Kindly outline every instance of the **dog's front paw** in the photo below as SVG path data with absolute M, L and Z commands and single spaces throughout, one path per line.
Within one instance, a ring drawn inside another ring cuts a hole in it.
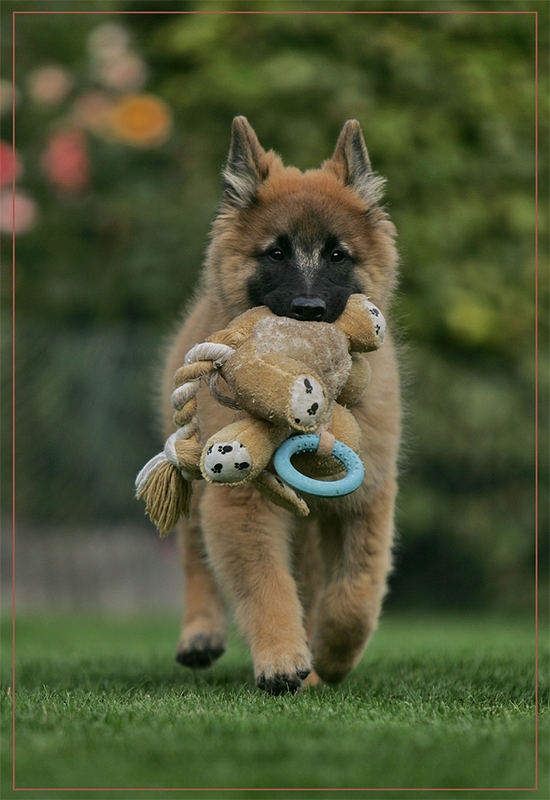
M 189 637 L 185 637 L 180 640 L 176 654 L 176 661 L 184 666 L 194 669 L 203 669 L 211 666 L 225 651 L 225 637 L 219 634 L 198 633 Z
M 302 686 L 304 681 L 311 672 L 311 663 L 309 655 L 301 654 L 294 657 L 278 659 L 274 662 L 256 666 L 255 673 L 255 681 L 257 688 L 274 695 L 297 692 Z

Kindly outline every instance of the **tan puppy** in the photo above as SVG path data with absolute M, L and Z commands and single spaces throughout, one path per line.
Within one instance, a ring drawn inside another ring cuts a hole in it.
M 176 658 L 189 667 L 208 667 L 225 650 L 226 624 L 223 597 L 230 601 L 239 629 L 250 645 L 257 686 L 270 692 L 296 691 L 309 673 L 308 683 L 341 681 L 357 664 L 376 626 L 390 568 L 400 424 L 399 382 L 390 332 L 382 349 L 366 355 L 372 372 L 370 386 L 362 399 L 351 410 L 361 430 L 361 454 L 366 474 L 362 487 L 349 496 L 335 499 L 307 498 L 313 515 L 303 522 L 263 498 L 253 487 L 223 487 L 196 481 L 190 520 L 180 525 L 185 583 L 185 616 Z M 275 152 L 265 152 L 245 117 L 235 118 L 222 203 L 213 224 L 201 289 L 170 349 L 165 367 L 164 406 L 166 436 L 174 430 L 170 400 L 173 376 L 190 348 L 252 306 L 266 305 L 277 315 L 328 322 L 338 319 L 352 293 L 363 293 L 386 314 L 396 276 L 395 228 L 379 204 L 383 180 L 373 174 L 358 121 L 345 123 L 332 157 L 321 169 L 304 172 L 284 166 Z M 232 420 L 232 411 L 217 405 L 206 390 L 198 395 L 204 440 Z

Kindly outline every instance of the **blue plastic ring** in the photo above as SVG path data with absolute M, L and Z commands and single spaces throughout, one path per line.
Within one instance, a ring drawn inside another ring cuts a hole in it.
M 351 448 L 339 441 L 335 441 L 331 455 L 339 460 L 348 472 L 344 478 L 329 482 L 314 479 L 304 475 L 294 468 L 290 460 L 292 455 L 303 452 L 317 452 L 320 436 L 312 434 L 291 436 L 277 449 L 274 455 L 274 467 L 279 476 L 287 483 L 293 487 L 307 494 L 327 497 L 344 496 L 356 490 L 362 482 L 364 477 L 364 467 L 359 457 Z

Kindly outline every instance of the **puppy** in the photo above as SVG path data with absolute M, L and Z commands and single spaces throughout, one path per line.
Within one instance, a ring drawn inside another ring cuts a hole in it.
M 225 651 L 226 625 L 223 597 L 231 603 L 239 629 L 251 648 L 256 685 L 269 693 L 294 692 L 305 683 L 342 681 L 356 665 L 376 627 L 390 572 L 400 428 L 399 380 L 391 332 L 380 350 L 367 355 L 373 376 L 366 394 L 351 410 L 361 428 L 361 457 L 365 466 L 365 481 L 355 493 L 336 499 L 307 498 L 313 514 L 303 522 L 263 498 L 253 487 L 225 487 L 196 482 L 190 519 L 179 524 L 185 580 L 185 614 L 176 659 L 190 668 L 208 667 Z M 344 124 L 331 158 L 319 169 L 304 172 L 285 166 L 273 151 L 264 151 L 246 118 L 234 118 L 222 199 L 214 221 L 200 290 L 169 350 L 164 375 L 164 411 L 166 436 L 174 431 L 170 398 L 173 377 L 187 350 L 252 306 L 266 305 L 276 314 L 298 319 L 334 322 L 342 312 L 351 293 L 362 292 L 386 314 L 398 272 L 394 227 L 380 203 L 383 180 L 373 173 L 359 123 L 353 119 Z M 205 439 L 232 420 L 232 412 L 216 404 L 207 392 L 199 393 L 199 411 Z

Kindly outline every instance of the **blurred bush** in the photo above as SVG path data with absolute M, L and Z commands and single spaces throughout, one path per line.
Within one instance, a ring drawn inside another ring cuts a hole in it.
M 529 603 L 533 570 L 534 498 L 535 269 L 534 264 L 534 19 L 532 15 L 182 15 L 30 16 L 16 17 L 16 164 L 3 149 L 2 227 L 11 232 L 11 174 L 16 171 L 16 312 L 17 514 L 27 522 L 67 525 L 142 519 L 142 508 L 131 499 L 134 473 L 162 442 L 152 409 L 161 344 L 194 289 L 219 191 L 219 173 L 227 150 L 232 116 L 246 113 L 264 143 L 301 168 L 315 167 L 330 154 L 342 123 L 351 116 L 361 120 L 375 169 L 388 178 L 388 206 L 399 230 L 403 279 L 392 317 L 401 331 L 407 413 L 394 597 L 430 604 L 501 604 L 516 608 Z M 539 125 L 545 137 L 547 114 L 546 70 L 540 64 Z M 9 141 L 11 101 L 10 84 L 2 83 L 3 137 Z M 547 242 L 547 192 L 543 190 L 539 212 L 541 240 Z M 547 52 L 547 7 L 540 6 L 541 53 Z M 547 398 L 547 372 L 542 358 L 539 367 L 542 397 Z M 538 169 L 545 176 L 547 151 L 541 149 Z M 526 10 L 522 3 L 508 3 L 507 10 Z M 541 319 L 541 342 L 546 342 L 546 319 Z M 4 44 L 9 47 L 9 30 L 3 25 Z M 547 308 L 547 285 L 539 286 Z

